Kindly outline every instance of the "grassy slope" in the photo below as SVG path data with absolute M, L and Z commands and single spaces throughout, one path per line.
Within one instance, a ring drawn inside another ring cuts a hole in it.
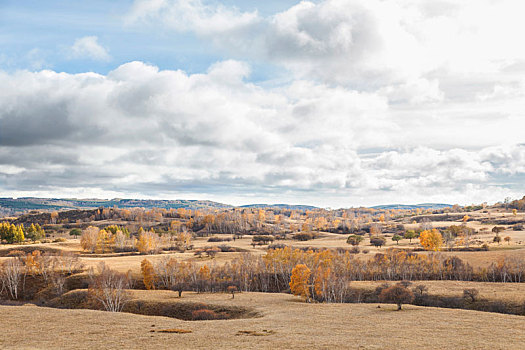
M 401 312 L 392 311 L 396 308 L 390 305 L 379 307 L 369 304 L 305 304 L 289 295 L 279 294 L 241 293 L 233 301 L 226 294 L 202 295 L 192 294 L 183 299 L 239 305 L 253 305 L 265 315 L 260 318 L 236 320 L 190 322 L 166 318 L 124 314 L 116 314 L 87 310 L 62 310 L 24 306 L 20 307 L 0 306 L 3 330 L 0 339 L 0 347 L 13 348 L 95 348 L 99 349 L 120 348 L 225 348 L 259 349 L 294 348 L 414 349 L 419 348 L 448 349 L 477 349 L 482 348 L 503 349 L 522 348 L 525 341 L 525 317 L 457 310 L 426 308 L 408 306 Z M 171 334 L 155 333 L 149 331 L 168 328 L 180 328 L 192 330 L 191 334 Z M 257 337 L 237 334 L 241 330 L 255 331 L 272 330 L 275 334 Z M 27 320 L 22 327 L 21 320 Z

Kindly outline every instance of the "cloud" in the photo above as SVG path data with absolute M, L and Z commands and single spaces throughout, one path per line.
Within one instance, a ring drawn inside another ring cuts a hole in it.
M 436 0 L 423 2 L 415 0 L 392 1 L 370 0 L 343 0 L 303 1 L 283 11 L 262 17 L 257 11 L 248 12 L 216 3 L 197 0 L 136 0 L 127 18 L 129 24 L 146 24 L 176 31 L 192 32 L 201 38 L 212 42 L 216 48 L 230 56 L 283 66 L 300 79 L 308 78 L 331 84 L 338 84 L 366 90 L 384 88 L 397 89 L 398 85 L 431 84 L 428 88 L 445 90 L 430 92 L 426 88 L 419 97 L 416 90 L 410 100 L 416 103 L 441 97 L 452 98 L 469 90 L 466 86 L 472 86 L 481 79 L 485 81 L 486 89 L 491 90 L 500 79 L 503 70 L 525 60 L 525 49 L 520 45 L 508 44 L 519 41 L 518 33 L 525 31 L 525 24 L 519 16 L 522 8 L 513 1 L 473 0 L 458 2 Z M 441 86 L 439 77 L 447 81 Z
M 289 201 L 336 206 L 344 206 L 388 202 L 451 201 L 498 200 L 508 195 L 517 196 L 521 188 L 517 179 L 525 175 L 525 147 L 514 141 L 513 135 L 520 136 L 522 120 L 505 124 L 489 119 L 486 126 L 471 124 L 480 118 L 463 114 L 471 108 L 492 108 L 490 99 L 450 108 L 441 119 L 422 118 L 417 109 L 408 113 L 390 105 L 391 93 L 399 100 L 411 99 L 410 89 L 427 88 L 428 99 L 441 103 L 432 83 L 417 81 L 400 92 L 388 91 L 366 92 L 301 79 L 275 88 L 247 82 L 252 67 L 243 62 L 228 60 L 212 65 L 205 74 L 188 74 L 179 70 L 162 70 L 142 62 L 131 62 L 120 66 L 106 75 L 92 73 L 76 74 L 57 73 L 52 71 L 0 73 L 0 123 L 0 188 L 4 194 L 19 195 L 54 195 L 81 196 L 90 193 L 109 196 L 210 198 L 235 203 L 263 200 Z M 499 111 L 505 119 L 518 106 L 511 104 Z M 419 105 L 425 100 L 404 103 Z
M 70 58 L 75 59 L 88 59 L 98 61 L 110 61 L 111 57 L 107 49 L 102 46 L 98 43 L 98 37 L 94 36 L 87 36 L 80 38 L 76 39 L 73 45 L 69 49 L 69 54 Z

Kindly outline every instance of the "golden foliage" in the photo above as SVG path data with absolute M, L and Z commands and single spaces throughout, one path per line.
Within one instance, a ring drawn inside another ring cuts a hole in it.
M 434 229 L 430 230 L 425 230 L 420 233 L 420 237 L 419 237 L 421 245 L 427 250 L 429 250 L 438 251 L 442 245 L 443 243 L 443 239 L 441 234 L 437 229 Z
M 289 284 L 292 294 L 304 297 L 308 303 L 310 299 L 309 281 L 311 274 L 311 270 L 307 266 L 303 264 L 298 264 L 293 268 L 290 282 Z
M 143 277 L 143 281 L 146 288 L 146 289 L 150 290 L 155 289 L 155 285 L 156 279 L 155 271 L 153 265 L 149 260 L 145 259 L 141 262 L 141 270 Z

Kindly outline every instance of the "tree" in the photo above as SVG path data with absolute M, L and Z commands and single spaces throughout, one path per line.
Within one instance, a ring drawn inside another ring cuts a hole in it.
M 231 293 L 232 297 L 233 300 L 235 296 L 235 292 L 239 291 L 237 287 L 232 285 L 233 286 L 228 286 L 227 289 L 228 292 Z
M 421 296 L 426 292 L 428 291 L 428 287 L 425 285 L 421 284 L 416 286 L 415 286 L 413 290 L 416 293 Z
M 371 245 L 375 246 L 380 248 L 381 246 L 385 245 L 386 241 L 385 238 L 381 237 L 372 237 L 370 240 Z
M 386 288 L 382 290 L 379 296 L 379 300 L 382 302 L 393 303 L 397 304 L 397 309 L 398 311 L 402 309 L 402 304 L 412 303 L 414 296 L 412 292 L 401 284 L 396 284 L 396 285 Z
M 396 234 L 394 234 L 392 238 L 392 241 L 395 241 L 397 245 L 398 244 L 399 244 L 398 242 L 403 238 L 400 235 Z
M 496 243 L 501 244 L 501 237 L 498 235 L 497 235 L 493 238 L 493 242 Z
M 513 209 L 512 212 L 514 216 L 517 216 L 517 209 Z
M 139 233 L 139 238 L 137 241 L 136 247 L 141 254 L 145 254 L 156 253 L 160 250 L 160 241 L 159 236 L 155 233 L 151 231 L 145 232 Z
M 15 232 L 14 241 L 14 242 L 19 243 L 21 243 L 25 241 L 25 238 L 22 226 L 21 224 L 20 226 L 18 226 Z
M 154 268 L 152 264 L 149 260 L 145 259 L 141 262 L 141 270 L 143 277 L 143 281 L 145 286 L 147 290 L 155 289 L 155 287 L 156 277 Z
M 361 242 L 363 239 L 363 237 L 358 235 L 350 235 L 347 239 L 346 243 L 354 246 L 358 246 Z
M 425 248 L 423 249 L 429 250 L 438 251 L 442 245 L 443 243 L 443 239 L 441 234 L 437 229 L 433 229 L 431 230 L 425 230 L 420 233 L 420 237 L 419 237 L 421 245 Z
M 18 299 L 18 293 L 19 289 L 24 273 L 24 268 L 22 263 L 19 258 L 10 258 L 4 262 L 0 266 L 0 277 L 1 287 L 0 291 L 7 290 L 9 294 L 12 299 Z
M 291 278 L 289 284 L 291 292 L 295 295 L 304 297 L 307 303 L 310 301 L 310 296 L 311 296 L 309 283 L 311 274 L 311 270 L 307 266 L 303 264 L 298 264 L 293 268 Z
M 77 237 L 81 235 L 82 233 L 81 229 L 77 228 L 72 228 L 74 229 L 70 230 L 69 234 L 70 236 L 74 236 Z
M 404 235 L 405 240 L 406 239 L 410 239 L 409 240 L 411 244 L 411 240 L 417 237 L 417 235 L 415 231 L 413 230 L 407 230 Z
M 25 236 L 33 241 L 35 241 L 45 237 L 45 234 L 43 230 L 39 225 L 31 224 L 29 228 L 26 230 L 25 235 Z
M 495 226 L 492 228 L 492 232 L 496 234 L 496 235 L 505 230 L 505 227 L 499 226 Z
M 100 230 L 97 227 L 91 226 L 84 230 L 81 236 L 81 242 L 80 240 L 81 247 L 85 250 L 89 251 L 90 253 L 94 253 L 96 249 L 97 246 L 98 234 Z
M 110 269 L 102 261 L 98 267 L 99 274 L 96 276 L 92 276 L 92 282 L 89 289 L 89 295 L 96 300 L 101 303 L 106 311 L 115 312 L 120 312 L 123 308 L 130 298 L 129 294 L 126 290 L 129 286 L 128 275 Z

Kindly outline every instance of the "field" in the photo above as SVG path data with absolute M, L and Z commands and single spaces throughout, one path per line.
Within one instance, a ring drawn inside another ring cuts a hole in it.
M 55 299 L 38 298 L 4 302 L 0 307 L 3 331 L 0 341 L 0 348 L 143 348 L 148 347 L 202 349 L 211 347 L 225 349 L 293 348 L 410 349 L 422 348 L 445 349 L 516 349 L 525 348 L 524 326 L 525 283 L 478 282 L 463 280 L 437 280 L 411 281 L 410 290 L 423 283 L 428 289 L 425 293 L 433 303 L 405 304 L 401 311 L 396 311 L 396 305 L 378 302 L 376 288 L 387 282 L 393 286 L 394 281 L 349 281 L 350 290 L 366 292 L 373 297 L 364 303 L 348 303 L 304 302 L 304 298 L 285 293 L 237 292 L 234 298 L 218 286 L 213 294 L 206 290 L 196 293 L 194 285 L 187 284 L 180 299 L 177 292 L 166 290 L 148 290 L 140 263 L 146 258 L 156 269 L 158 263 L 169 258 L 193 265 L 195 275 L 205 266 L 217 271 L 247 254 L 260 258 L 268 253 L 268 244 L 254 244 L 255 235 L 274 235 L 273 243 L 294 249 L 320 251 L 327 249 L 342 255 L 352 250 L 353 257 L 364 264 L 373 263 L 377 253 L 386 254 L 394 248 L 401 249 L 426 259 L 434 252 L 423 249 L 418 238 L 395 241 L 391 238 L 408 230 L 422 231 L 423 225 L 446 232 L 451 225 L 472 230 L 466 245 L 463 237 L 458 236 L 450 247 L 443 245 L 439 253 L 442 258 L 457 257 L 478 272 L 506 261 L 520 261 L 525 259 L 525 231 L 514 223 L 525 223 L 525 215 L 497 206 L 480 209 L 450 213 L 434 212 L 372 212 L 357 210 L 352 223 L 363 240 L 356 248 L 346 243 L 349 233 L 337 232 L 337 222 L 346 218 L 345 213 L 325 211 L 280 215 L 253 209 L 246 217 L 242 216 L 245 235 L 220 232 L 220 227 L 228 223 L 220 210 L 207 215 L 184 211 L 174 219 L 174 211 L 144 211 L 140 219 L 118 218 L 128 212 L 91 210 L 88 217 L 76 210 L 74 218 L 67 218 L 67 212 L 12 218 L 12 222 L 25 224 L 39 219 L 48 234 L 44 242 L 25 242 L 0 245 L 0 263 L 35 250 L 52 255 L 76 254 L 83 266 L 84 273 L 77 275 L 83 282 Z M 114 271 L 129 274 L 136 281 L 134 290 L 128 290 L 128 308 L 119 313 L 77 308 L 88 298 L 85 270 L 91 268 L 95 271 L 101 262 Z M 161 249 L 149 252 L 140 252 L 135 249 L 124 251 L 100 249 L 101 232 L 110 225 L 130 229 L 129 242 L 141 235 L 140 226 L 160 235 L 162 244 L 169 245 L 169 238 L 192 228 L 191 246 L 183 249 Z M 214 310 L 248 310 L 241 316 L 224 319 L 184 321 L 184 317 L 145 316 L 145 314 L 167 315 L 159 311 L 166 305 L 191 305 L 203 305 Z M 68 235 L 70 228 L 78 227 L 86 232 L 89 226 L 97 226 L 97 245 L 90 253 L 80 238 Z M 464 289 L 477 290 L 477 304 L 504 304 L 510 307 L 497 313 L 476 311 L 493 309 L 475 308 L 463 297 Z M 315 239 L 297 240 L 295 235 L 302 232 L 311 233 Z M 434 303 L 439 299 L 453 298 L 456 306 Z M 382 246 L 372 245 L 372 238 L 382 236 L 386 240 Z M 494 242 L 495 226 L 500 227 L 501 242 Z M 316 229 L 319 217 L 327 218 L 323 227 Z M 241 215 L 227 208 L 225 215 Z M 220 237 L 222 242 L 209 241 L 210 237 Z M 202 253 L 215 248 L 214 254 Z M 444 306 L 439 308 L 414 304 Z M 157 279 L 157 288 L 164 288 Z
M 408 306 L 396 313 L 394 305 L 382 305 L 381 309 L 374 304 L 307 304 L 288 294 L 240 293 L 232 300 L 228 294 L 191 294 L 184 299 L 231 305 L 255 307 L 263 316 L 258 318 L 231 320 L 199 321 L 183 321 L 167 318 L 87 310 L 58 310 L 30 305 L 20 306 L 0 306 L 3 330 L 0 347 L 21 349 L 34 348 L 62 348 L 73 347 L 83 349 L 140 348 L 233 349 L 276 349 L 307 348 L 330 349 L 338 348 L 353 349 L 419 349 L 423 348 L 442 349 L 522 349 L 525 342 L 525 321 L 524 317 L 471 311 Z M 164 329 L 181 329 L 193 331 L 187 334 L 165 333 L 157 332 Z M 32 320 L 24 323 L 23 331 L 20 327 L 21 320 Z M 164 297 L 169 298 L 166 291 Z

